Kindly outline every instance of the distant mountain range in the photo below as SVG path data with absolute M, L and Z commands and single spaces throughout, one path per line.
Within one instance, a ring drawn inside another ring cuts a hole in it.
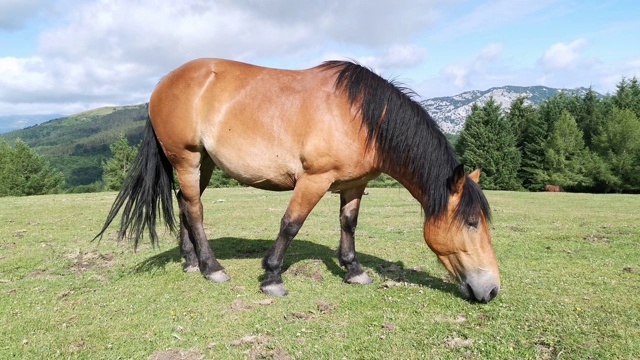
M 50 120 L 64 117 L 64 115 L 56 114 L 40 114 L 36 115 L 0 115 L 0 134 L 22 129 Z
M 482 105 L 492 97 L 496 103 L 500 104 L 503 110 L 507 111 L 513 101 L 522 96 L 526 97 L 525 104 L 530 104 L 537 105 L 547 99 L 556 95 L 561 92 L 566 92 L 572 94 L 582 95 L 588 91 L 587 87 L 568 90 L 538 86 L 523 87 L 519 86 L 504 86 L 502 87 L 496 87 L 483 91 L 476 90 L 466 92 L 450 97 L 442 97 L 434 98 L 422 101 L 421 103 L 429 112 L 434 119 L 445 133 L 453 134 L 457 134 L 463 129 L 467 116 L 470 115 L 472 106 L 475 103 Z
M 119 136 L 126 136 L 130 144 L 137 144 L 142 138 L 142 133 L 147 114 L 147 104 L 100 108 L 66 117 L 57 115 L 19 116 L 0 116 L 0 140 L 5 140 L 11 143 L 20 138 L 36 151 L 49 160 L 53 167 L 63 171 L 68 186 L 88 185 L 102 178 L 102 162 L 110 156 L 109 144 L 115 142 Z M 477 102 L 482 105 L 492 97 L 505 111 L 509 109 L 511 102 L 521 96 L 526 96 L 526 103 L 536 104 L 563 91 L 580 94 L 584 93 L 589 89 L 583 88 L 571 90 L 554 89 L 542 86 L 521 87 L 513 86 L 504 86 L 482 91 L 468 91 L 455 96 L 434 98 L 423 101 L 422 105 L 426 108 L 445 133 L 457 134 L 462 130 L 466 117 L 470 114 L 473 103 Z M 24 124 L 25 129 L 15 130 L 2 134 L 2 129 L 15 128 L 16 124 Z

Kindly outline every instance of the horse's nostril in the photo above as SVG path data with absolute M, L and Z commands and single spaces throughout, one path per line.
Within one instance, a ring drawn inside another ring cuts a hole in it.
M 467 290 L 470 298 L 481 303 L 487 303 L 489 302 L 497 296 L 499 291 L 499 287 L 495 286 L 493 286 L 489 292 L 483 293 L 478 293 L 478 294 L 475 292 L 470 284 L 467 284 L 466 287 Z
M 475 294 L 471 285 L 470 284 L 466 284 L 466 288 L 467 296 L 471 299 L 472 299 L 476 298 Z
M 496 297 L 498 295 L 499 289 L 497 286 L 494 286 L 490 292 L 489 294 L 488 301 L 490 301 Z

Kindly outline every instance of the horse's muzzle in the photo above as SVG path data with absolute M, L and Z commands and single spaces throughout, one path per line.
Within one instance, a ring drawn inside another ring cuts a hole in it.
M 493 299 L 498 295 L 500 288 L 499 279 L 491 273 L 482 273 L 482 274 L 470 276 L 460 282 L 460 287 L 461 291 L 466 298 L 472 301 L 476 301 L 482 303 L 487 303 Z

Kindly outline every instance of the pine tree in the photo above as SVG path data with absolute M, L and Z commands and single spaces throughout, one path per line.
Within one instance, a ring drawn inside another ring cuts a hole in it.
M 597 181 L 603 186 L 605 191 L 627 191 L 636 192 L 640 190 L 640 121 L 631 109 L 620 110 L 615 108 L 613 117 L 606 123 L 600 136 L 595 139 L 595 144 L 600 161 L 598 165 L 602 168 L 597 175 Z
M 110 146 L 112 157 L 105 162 L 103 162 L 103 181 L 107 190 L 119 190 L 121 187 L 125 178 L 138 151 L 137 146 L 129 146 L 128 141 L 122 134 L 119 139 Z
M 541 123 L 545 132 L 545 138 L 549 138 L 554 127 L 555 122 L 559 119 L 564 111 L 570 112 L 573 107 L 570 104 L 571 100 L 565 92 L 561 92 L 556 95 L 542 102 L 539 106 L 538 112 L 540 117 Z
M 622 110 L 627 109 L 633 109 L 633 97 L 634 95 L 629 82 L 624 78 L 616 85 L 616 91 L 612 98 L 614 104 L 617 108 Z
M 525 105 L 526 98 L 521 96 L 512 102 L 506 118 L 512 129 L 516 142 L 517 147 L 521 150 L 521 146 L 527 125 L 531 122 L 533 117 L 536 116 L 536 108 L 532 105 Z
M 44 158 L 33 151 L 26 143 L 21 140 L 17 140 L 13 150 L 5 142 L 0 143 L 0 183 L 0 196 L 10 196 L 37 195 L 55 193 L 60 192 L 64 184 L 64 177 L 62 173 L 56 170 L 50 168 L 49 164 Z
M 640 119 L 640 84 L 638 79 L 634 76 L 631 80 L 629 86 L 631 94 L 632 99 L 631 110 L 635 113 L 636 117 L 636 118 Z
M 545 157 L 546 135 L 546 125 L 540 116 L 536 112 L 524 126 L 521 140 L 518 145 L 521 151 L 521 164 L 518 176 L 524 188 L 533 191 L 539 191 L 543 189 L 546 184 L 541 179 L 540 175 L 543 171 Z
M 482 168 L 481 186 L 486 189 L 515 190 L 521 188 L 516 175 L 520 164 L 520 154 L 516 146 L 512 128 L 502 113 L 501 108 L 492 98 L 481 107 L 476 104 L 472 105 L 472 111 L 466 121 L 465 126 L 456 145 L 456 149 L 462 162 L 473 168 L 478 167 Z
M 623 78 L 617 85 L 616 92 L 612 98 L 615 106 L 621 110 L 631 110 L 635 114 L 637 118 L 640 118 L 640 85 L 637 78 L 635 77 L 628 81 Z
M 540 190 L 545 185 L 536 183 L 537 174 L 542 167 L 542 162 L 544 159 L 544 150 L 542 145 L 544 145 L 546 133 L 544 124 L 542 124 L 536 108 L 531 105 L 524 105 L 525 97 L 520 97 L 511 103 L 507 118 L 513 130 L 516 146 L 520 153 L 520 164 L 517 177 L 519 181 L 525 189 L 532 190 Z
M 539 173 L 538 181 L 560 186 L 579 188 L 591 185 L 591 181 L 586 175 L 589 156 L 588 151 L 585 147 L 582 132 L 578 127 L 574 117 L 566 110 L 564 110 L 553 126 L 545 145 L 545 158 L 543 166 L 543 172 Z
M 4 196 L 11 195 L 10 189 L 16 181 L 14 179 L 15 171 L 13 164 L 11 160 L 13 156 L 13 151 L 5 141 L 0 141 L 0 196 Z
M 580 107 L 579 112 L 575 116 L 578 126 L 583 133 L 585 144 L 590 149 L 594 138 L 598 136 L 601 130 L 607 116 L 607 109 L 602 100 L 600 100 L 593 89 L 589 88 L 588 90 L 580 100 Z

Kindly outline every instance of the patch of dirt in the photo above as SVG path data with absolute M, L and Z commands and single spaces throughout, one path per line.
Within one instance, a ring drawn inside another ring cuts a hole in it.
M 267 342 L 267 338 L 263 336 L 251 335 L 249 335 L 237 340 L 231 342 L 230 345 L 233 346 L 241 346 L 249 344 L 263 344 Z
M 469 347 L 473 344 L 473 339 L 463 339 L 459 338 L 455 338 L 447 339 L 444 344 L 447 348 L 453 349 L 457 349 Z
M 266 299 L 255 301 L 254 300 L 252 304 L 247 304 L 247 303 L 240 299 L 236 299 L 231 303 L 231 307 L 232 311 L 246 311 L 251 310 L 258 306 L 269 306 L 275 304 L 275 300 L 271 299 Z
M 275 300 L 271 299 L 265 299 L 261 300 L 255 301 L 253 303 L 259 306 L 269 306 L 275 304 Z
M 458 323 L 459 324 L 464 322 L 468 320 L 467 319 L 464 315 L 460 315 L 460 314 L 455 318 L 457 319 L 453 320 L 454 323 Z
M 555 359 L 556 357 L 555 350 L 554 346 L 547 344 L 543 342 L 540 342 L 535 345 L 536 352 L 538 352 L 539 358 L 542 359 L 546 360 L 551 359 Z
M 86 342 L 82 340 L 79 340 L 71 344 L 69 348 L 70 352 L 77 352 L 82 350 L 86 348 Z
M 73 272 L 81 272 L 98 269 L 109 268 L 115 264 L 115 256 L 111 253 L 107 253 L 103 254 L 93 251 L 89 251 L 83 253 L 79 252 L 75 254 L 69 254 L 65 256 L 68 259 L 74 261 L 74 265 L 71 266 L 70 270 Z
M 191 350 L 187 351 L 179 350 L 170 350 L 166 351 L 159 351 L 154 353 L 147 358 L 149 360 L 200 360 L 205 358 L 198 350 Z
M 271 350 L 262 348 L 261 346 L 254 346 L 251 350 L 246 359 L 253 360 L 262 359 L 285 360 L 289 360 L 293 358 L 284 350 L 280 348 L 276 348 Z
M 322 273 L 318 270 L 314 270 L 312 274 L 311 275 L 311 279 L 316 282 L 323 282 L 324 279 Z
M 319 311 L 323 314 L 328 314 L 332 312 L 337 309 L 337 306 L 326 302 L 324 301 L 319 301 L 317 305 Z
M 304 321 L 313 320 L 317 318 L 318 314 L 313 311 L 305 312 L 295 311 L 290 314 L 291 315 L 286 315 L 284 316 L 284 320 L 291 322 L 300 320 Z
M 636 274 L 640 274 L 640 268 L 629 267 L 625 267 L 624 269 L 623 267 L 623 271 L 629 273 Z
M 73 294 L 75 292 L 72 290 L 67 290 L 62 292 L 57 295 L 56 295 L 55 299 L 58 300 L 62 299 L 63 298 L 67 297 Z
M 231 310 L 234 311 L 242 311 L 249 310 L 253 309 L 253 306 L 249 304 L 246 304 L 243 300 L 237 299 L 235 299 L 231 304 Z
M 34 270 L 25 276 L 25 278 L 38 278 L 45 277 L 51 274 L 51 271 L 49 270 Z
M 16 230 L 14 233 L 14 237 L 19 239 L 24 237 L 27 234 L 28 230 L 26 229 L 19 229 L 21 230 Z
M 433 322 L 444 323 L 456 324 L 460 324 L 466 322 L 467 318 L 463 315 L 462 314 L 458 314 L 455 318 L 453 318 L 437 316 L 432 319 Z
M 313 260 L 310 262 L 299 264 L 293 265 L 287 269 L 287 273 L 297 277 L 302 277 L 311 279 L 316 282 L 323 282 L 324 278 L 321 271 L 316 268 L 321 262 L 320 260 Z
M 397 328 L 398 327 L 388 322 L 386 322 L 382 325 L 382 329 L 387 332 L 391 332 L 396 330 Z
M 0 249 L 7 249 L 14 248 L 18 245 L 14 242 L 10 242 L 6 243 L 0 244 Z
M 400 281 L 400 282 L 392 280 L 387 280 L 379 286 L 378 287 L 378 288 L 383 289 L 387 289 L 397 287 L 418 287 L 419 285 L 405 281 Z
M 592 243 L 595 243 L 608 244 L 610 240 L 608 238 L 601 234 L 591 234 L 593 235 L 585 236 L 583 239 L 588 241 Z
M 280 348 L 270 348 L 268 345 L 268 337 L 254 335 L 250 335 L 234 341 L 229 344 L 232 346 L 240 346 L 251 345 L 251 349 L 247 355 L 246 359 L 253 360 L 262 359 L 285 360 L 290 360 L 291 356 L 284 350 Z

